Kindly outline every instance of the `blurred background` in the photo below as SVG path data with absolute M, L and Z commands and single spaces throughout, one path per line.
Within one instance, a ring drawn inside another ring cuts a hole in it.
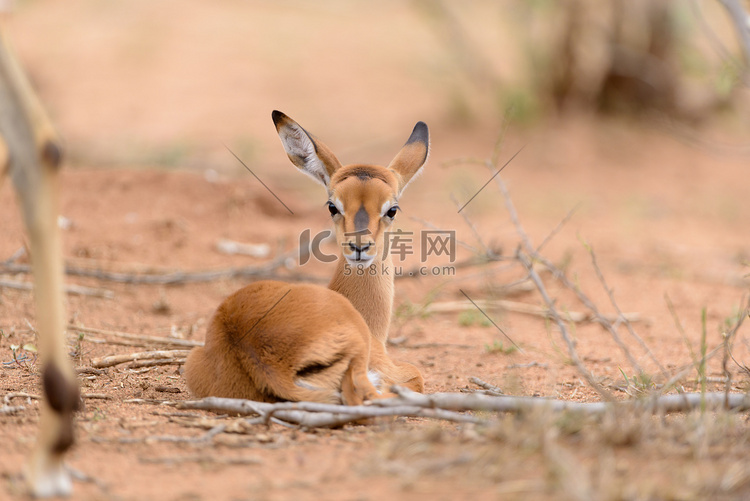
M 523 0 L 454 2 L 435 0 L 365 2 L 358 0 L 301 1 L 83 0 L 56 1 L 17 1 L 6 18 L 10 38 L 66 143 L 68 165 L 62 214 L 73 221 L 66 254 L 116 263 L 139 261 L 157 266 L 207 267 L 228 265 L 227 256 L 214 250 L 219 238 L 292 248 L 304 228 L 322 232 L 330 226 L 321 188 L 296 171 L 284 154 L 269 114 L 278 108 L 329 145 L 343 163 L 389 163 L 419 119 L 429 123 L 432 147 L 429 164 L 405 196 L 398 228 L 415 233 L 427 226 L 456 230 L 471 252 L 488 248 L 511 254 L 518 236 L 494 185 L 484 187 L 491 173 L 479 160 L 495 155 L 496 169 L 522 147 L 523 151 L 502 174 L 533 241 L 541 242 L 570 210 L 578 210 L 565 234 L 550 244 L 549 251 L 564 261 L 581 252 L 578 232 L 597 243 L 598 251 L 629 270 L 641 270 L 651 261 L 657 270 L 715 277 L 746 275 L 750 249 L 741 228 L 750 217 L 747 195 L 747 158 L 750 153 L 750 79 L 737 28 L 725 5 L 748 7 L 738 0 Z M 293 216 L 246 171 L 233 152 L 288 206 Z M 20 227 L 3 252 L 12 254 L 24 237 Z
M 125 2 L 70 0 L 65 2 L 17 1 L 7 22 L 15 46 L 67 143 L 74 165 L 147 165 L 214 170 L 227 173 L 245 172 L 224 147 L 229 147 L 248 163 L 261 169 L 284 162 L 270 119 L 271 109 L 280 109 L 333 145 L 344 161 L 388 161 L 388 156 L 367 159 L 384 145 L 400 145 L 417 119 L 429 123 L 438 149 L 449 141 L 435 138 L 480 137 L 490 144 L 509 116 L 513 130 L 528 129 L 550 122 L 562 127 L 571 117 L 627 121 L 641 127 L 654 127 L 685 142 L 731 154 L 750 154 L 750 146 L 741 142 L 750 135 L 748 76 L 737 33 L 722 3 L 715 0 L 564 0 L 450 2 L 437 0 L 386 1 L 334 0 L 313 3 L 300 0 L 260 1 L 133 0 Z

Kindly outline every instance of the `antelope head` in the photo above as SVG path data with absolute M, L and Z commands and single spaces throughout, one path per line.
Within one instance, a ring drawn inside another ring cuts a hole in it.
M 426 162 L 429 151 L 429 130 L 424 122 L 418 122 L 406 143 L 387 167 L 375 165 L 355 164 L 344 166 L 326 145 L 286 115 L 274 110 L 272 117 L 284 148 L 292 163 L 325 187 L 328 195 L 327 206 L 335 226 L 336 240 L 348 265 L 366 267 L 382 259 L 385 233 L 396 217 L 399 210 L 399 199 L 408 183 L 414 178 Z

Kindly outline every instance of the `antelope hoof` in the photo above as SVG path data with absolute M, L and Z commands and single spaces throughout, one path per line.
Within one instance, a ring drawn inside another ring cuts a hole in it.
M 27 467 L 25 474 L 27 485 L 32 496 L 36 498 L 46 498 L 59 496 L 68 497 L 72 491 L 72 482 L 61 458 L 54 458 L 45 460 L 41 458 L 33 458 L 31 462 Z

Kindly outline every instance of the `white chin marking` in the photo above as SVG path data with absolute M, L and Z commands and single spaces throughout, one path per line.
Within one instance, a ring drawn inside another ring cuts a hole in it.
M 361 267 L 365 269 L 372 265 L 375 259 L 374 257 L 370 258 L 366 260 L 355 260 L 345 256 L 347 263 L 351 266 L 356 268 Z

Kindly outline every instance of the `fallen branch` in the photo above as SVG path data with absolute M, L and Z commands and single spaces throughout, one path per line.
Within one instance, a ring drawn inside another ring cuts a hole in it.
M 501 388 L 486 382 L 476 377 L 472 377 L 468 380 L 474 384 L 486 390 L 486 394 L 490 394 L 495 396 L 499 396 L 504 395 L 504 393 Z
M 71 331 L 80 332 L 86 334 L 94 334 L 130 340 L 134 341 L 138 341 L 152 345 L 157 345 L 173 347 L 181 347 L 190 348 L 198 346 L 203 346 L 204 342 L 167 337 L 163 337 L 133 334 L 124 332 L 112 331 L 102 329 L 79 326 L 70 324 L 66 327 Z
M 131 404 L 154 405 L 160 405 L 175 407 L 180 402 L 170 400 L 150 399 L 135 398 L 133 399 L 129 399 L 123 400 L 123 403 Z
M 15 398 L 24 398 L 30 400 L 41 400 L 41 396 L 22 392 L 14 392 L 3 395 L 3 402 L 7 408 L 11 400 Z M 114 397 L 101 393 L 82 393 L 80 398 L 89 399 L 104 399 L 108 400 L 114 398 Z
M 367 405 L 351 406 L 303 402 L 268 403 L 237 399 L 210 397 L 201 400 L 178 402 L 177 408 L 256 416 L 249 424 L 267 424 L 273 419 L 307 428 L 336 427 L 349 423 L 381 417 L 419 417 L 463 423 L 487 424 L 489 420 L 462 413 L 469 412 L 502 412 L 519 413 L 532 411 L 573 412 L 594 416 L 621 409 L 658 414 L 690 411 L 696 409 L 724 409 L 738 411 L 750 411 L 750 396 L 743 394 L 708 393 L 672 394 L 622 401 L 584 403 L 543 398 L 493 395 L 486 392 L 421 394 L 399 387 L 392 387 L 397 397 L 370 401 Z M 225 432 L 231 424 L 225 424 Z
M 105 370 L 97 369 L 96 369 L 92 367 L 80 367 L 76 368 L 76 373 L 80 375 L 103 375 L 107 373 Z
M 42 398 L 38 395 L 21 392 L 12 392 L 4 395 L 3 397 L 3 401 L 6 406 L 9 405 L 11 400 L 15 398 L 25 398 L 31 400 L 38 400 Z
M 265 264 L 255 266 L 226 268 L 222 269 L 192 272 L 176 271 L 163 273 L 137 274 L 114 272 L 99 269 L 77 268 L 69 265 L 65 267 L 65 275 L 78 276 L 119 283 L 142 285 L 170 285 L 208 282 L 220 280 L 242 278 L 283 278 L 287 280 L 314 281 L 321 282 L 320 278 L 295 273 L 281 275 L 275 272 L 280 268 L 288 268 L 290 260 L 297 256 L 298 251 L 281 255 Z M 0 264 L 0 273 L 31 273 L 31 266 L 5 262 Z
M 180 358 L 172 358 L 149 360 L 138 360 L 134 361 L 128 365 L 128 368 L 134 369 L 168 365 L 183 365 L 186 361 L 186 357 Z
M 594 402 L 586 403 L 531 397 L 501 396 L 491 396 L 475 393 L 464 394 L 460 393 L 452 393 L 420 394 L 404 388 L 395 387 L 391 390 L 397 394 L 398 398 L 376 400 L 371 403 L 375 406 L 401 406 L 405 405 L 450 410 L 459 412 L 472 411 L 513 412 L 515 413 L 541 409 L 558 412 L 565 411 L 572 411 L 590 415 L 599 415 L 617 408 L 642 409 L 656 414 L 678 412 L 686 412 L 701 408 L 723 408 L 728 410 L 745 411 L 750 410 L 750 396 L 743 394 L 726 394 L 722 392 L 661 395 L 657 397 L 614 402 Z
M 24 406 L 10 406 L 4 405 L 0 407 L 0 416 L 5 415 L 11 415 L 21 411 L 24 410 Z
M 90 399 L 111 400 L 115 398 L 113 396 L 101 393 L 83 393 L 82 395 L 81 393 L 81 398 L 86 399 Z
M 92 359 L 91 364 L 94 368 L 101 368 L 110 367 L 124 363 L 148 360 L 168 360 L 178 358 L 184 359 L 189 354 L 190 350 L 157 350 L 159 351 L 142 352 L 127 354 L 113 355 Z
M 389 408 L 381 408 L 370 405 L 351 406 L 305 402 L 291 402 L 271 403 L 257 402 L 249 400 L 212 397 L 208 397 L 201 400 L 180 402 L 177 406 L 178 409 L 195 409 L 235 413 L 242 415 L 257 415 L 262 418 L 262 422 L 266 423 L 273 417 L 305 428 L 332 427 L 338 427 L 348 423 L 374 418 L 399 416 L 406 417 L 420 417 L 467 423 L 481 423 L 485 420 L 441 409 L 428 409 L 411 406 L 396 406 Z

